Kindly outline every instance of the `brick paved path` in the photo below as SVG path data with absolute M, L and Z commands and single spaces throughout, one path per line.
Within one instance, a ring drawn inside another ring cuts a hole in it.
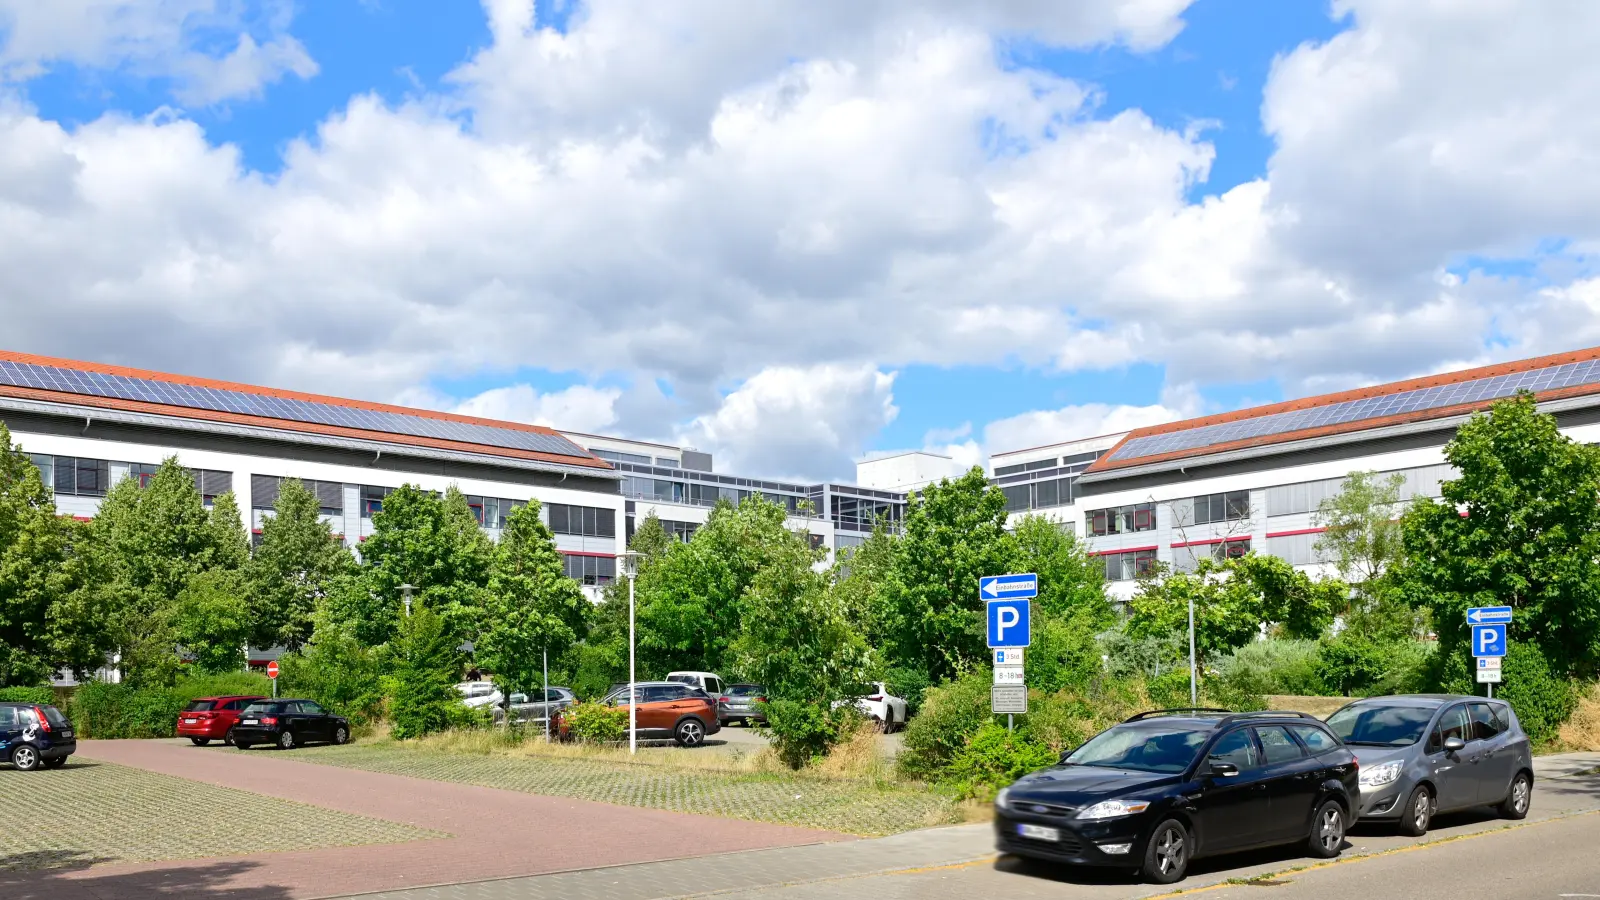
M 791 846 L 849 839 L 831 832 L 619 806 L 372 773 L 294 761 L 292 753 L 264 750 L 243 754 L 171 741 L 82 741 L 77 752 L 86 757 L 451 833 L 454 838 L 385 845 L 286 852 L 232 859 L 101 866 L 52 875 L 0 879 L 0 896 L 27 900 L 47 880 L 50 900 L 117 900 L 121 898 L 224 897 L 234 900 L 290 900 L 700 856 L 738 850 Z

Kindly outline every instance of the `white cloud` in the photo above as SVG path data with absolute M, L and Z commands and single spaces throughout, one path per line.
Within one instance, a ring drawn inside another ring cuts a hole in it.
M 1191 391 L 1170 391 L 1163 403 L 1142 406 L 1089 403 L 1068 406 L 1053 410 L 1034 411 L 988 423 L 984 429 L 984 447 L 988 453 L 1000 453 L 1049 444 L 1119 433 L 1138 428 L 1161 424 L 1201 414 L 1198 396 Z
M 596 388 L 585 385 L 576 385 L 556 392 L 542 393 L 526 384 L 516 384 L 486 391 L 457 404 L 453 412 L 485 418 L 515 421 L 581 432 L 599 432 L 616 425 L 615 405 L 622 392 L 615 388 Z
M 714 453 L 725 471 L 761 473 L 788 478 L 853 478 L 854 460 L 860 457 L 867 441 L 898 414 L 891 395 L 895 374 L 867 367 L 820 366 L 808 368 L 777 367 L 764 369 L 727 395 L 718 409 L 694 419 L 680 437 L 683 442 Z
M 121 69 L 140 77 L 174 79 L 176 96 L 185 103 L 207 105 L 225 100 L 258 96 L 264 88 L 290 74 L 307 79 L 319 70 L 303 45 L 287 31 L 295 10 L 291 0 L 0 0 L 0 82 L 26 80 L 63 63 L 94 69 Z

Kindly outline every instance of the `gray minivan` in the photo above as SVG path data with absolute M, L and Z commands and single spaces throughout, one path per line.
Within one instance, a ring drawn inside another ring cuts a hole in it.
M 1426 832 L 1434 814 L 1491 805 L 1506 819 L 1523 819 L 1529 811 L 1533 781 L 1531 744 L 1510 706 L 1505 701 L 1457 695 L 1409 695 L 1368 698 L 1350 703 L 1327 718 L 1328 725 L 1356 755 L 1360 765 L 1360 819 L 1394 822 L 1402 833 L 1418 837 Z

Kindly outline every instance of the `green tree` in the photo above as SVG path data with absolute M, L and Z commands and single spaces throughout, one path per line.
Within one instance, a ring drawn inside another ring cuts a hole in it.
M 1443 502 L 1419 498 L 1403 519 L 1406 589 L 1418 604 L 1429 609 L 1439 636 L 1439 663 L 1447 666 L 1465 658 L 1468 639 L 1465 611 L 1472 606 L 1507 605 L 1513 606 L 1515 638 L 1535 644 L 1556 676 L 1593 676 L 1600 668 L 1600 502 L 1600 449 L 1563 436 L 1553 416 L 1539 412 L 1532 394 L 1522 393 L 1472 417 L 1445 448 L 1445 457 L 1461 475 L 1442 485 Z
M 1178 572 L 1141 581 L 1131 602 L 1127 633 L 1136 640 L 1187 634 L 1189 602 L 1193 600 L 1197 654 L 1206 659 L 1222 656 L 1258 637 L 1266 625 L 1279 624 L 1289 637 L 1308 638 L 1318 636 L 1331 621 L 1333 604 L 1348 592 L 1342 581 L 1314 580 L 1277 557 L 1250 554 L 1237 560 L 1221 561 L 1202 559 L 1193 573 Z
M 124 669 L 132 682 L 168 683 L 175 675 L 177 664 L 172 610 L 193 576 L 214 569 L 228 571 L 240 564 L 244 547 L 242 525 L 231 493 L 217 499 L 212 512 L 205 509 L 191 473 L 173 458 L 166 459 L 145 487 L 128 477 L 112 487 L 90 526 L 88 547 L 99 557 L 93 568 L 107 579 L 115 609 L 111 619 Z
M 458 642 L 474 637 L 493 554 L 493 544 L 480 529 L 462 494 L 453 487 L 444 499 L 413 485 L 405 485 L 388 495 L 373 521 L 374 531 L 361 546 L 361 568 L 355 577 L 335 578 L 329 589 L 329 614 L 350 629 L 355 638 L 370 647 L 386 643 L 394 636 L 402 606 L 401 584 L 413 585 L 415 601 L 429 603 Z
M 169 628 L 177 644 L 190 654 L 194 670 L 208 675 L 240 670 L 244 664 L 243 650 L 251 625 L 250 610 L 246 601 L 243 579 L 238 571 L 218 568 L 200 572 L 193 576 L 167 612 Z
M 354 573 L 353 557 L 320 514 L 319 500 L 298 479 L 281 481 L 273 515 L 262 522 L 261 541 L 245 570 L 253 624 L 250 640 L 262 647 L 285 645 L 293 651 L 310 639 L 314 629 L 314 618 L 320 599 L 326 596 L 336 578 Z
M 641 569 L 637 587 L 638 652 L 645 671 L 685 669 L 720 671 L 733 662 L 728 647 L 741 630 L 743 597 L 757 576 L 795 536 L 787 529 L 785 509 L 754 494 L 735 507 L 722 502 L 688 543 L 673 543 L 655 564 Z
M 58 518 L 49 492 L 29 458 L 11 443 L 10 431 L 0 422 L 0 687 L 38 684 L 48 679 L 57 668 L 66 667 L 82 674 L 103 664 L 112 643 L 106 625 L 105 595 L 79 555 L 82 524 Z
M 1377 583 L 1402 557 L 1404 550 L 1400 521 L 1403 475 L 1396 473 L 1382 480 L 1376 472 L 1353 472 L 1345 479 L 1338 494 L 1323 499 L 1313 517 L 1313 524 L 1324 529 L 1315 546 L 1319 555 L 1333 563 L 1341 579 L 1361 591 Z
M 889 639 L 895 660 L 917 661 L 933 680 L 945 680 L 964 667 L 981 664 L 987 657 L 983 618 L 984 606 L 977 589 L 979 577 L 1007 572 L 1016 558 L 1016 543 L 1005 529 L 1007 515 L 1003 492 L 989 484 L 981 469 L 976 467 L 959 479 L 945 480 L 912 495 L 906 513 L 895 575 L 891 582 L 894 632 Z
M 611 684 L 627 680 L 628 669 L 629 578 L 620 575 L 604 587 L 601 602 L 589 611 L 586 635 L 554 666 L 552 678 L 557 670 L 581 697 L 598 697 L 607 692 Z M 639 567 L 641 572 L 649 572 L 676 541 L 666 531 L 653 511 L 639 522 L 629 543 L 629 549 L 640 554 Z
M 460 696 L 454 686 L 462 671 L 462 658 L 457 648 L 457 641 L 450 633 L 442 617 L 435 613 L 428 602 L 414 603 L 412 615 L 402 618 L 392 647 L 394 664 L 389 710 L 393 736 L 398 739 L 409 739 L 448 729 L 453 710 L 460 702 Z
M 576 581 L 565 575 L 562 557 L 556 549 L 553 534 L 540 520 L 537 501 L 515 510 L 507 521 L 495 554 L 475 653 L 477 664 L 493 673 L 495 681 L 505 695 L 540 685 L 545 651 L 558 660 L 582 634 L 589 605 Z

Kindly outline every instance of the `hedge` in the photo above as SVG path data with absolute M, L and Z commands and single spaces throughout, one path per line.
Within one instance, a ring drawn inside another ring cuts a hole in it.
M 184 678 L 171 688 L 155 687 L 136 688 L 124 683 L 88 682 L 78 689 L 71 707 L 71 716 L 80 737 L 98 739 L 153 738 L 174 736 L 178 715 L 190 701 L 200 697 L 230 695 L 271 695 L 270 680 L 253 672 Z

